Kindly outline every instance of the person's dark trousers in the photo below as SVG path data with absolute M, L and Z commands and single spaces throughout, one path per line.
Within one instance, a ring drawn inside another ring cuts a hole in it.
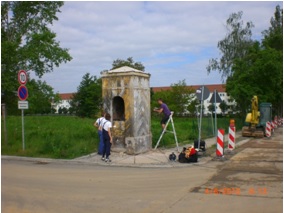
M 98 130 L 99 139 L 99 143 L 98 154 L 102 155 L 104 150 L 104 145 L 103 136 L 103 132 L 100 130 Z
M 166 124 L 169 119 L 169 116 L 164 116 L 161 121 L 160 123 L 162 124 Z
M 109 158 L 110 152 L 111 144 L 109 140 L 104 140 L 104 148 L 103 157 L 106 156 L 104 157 Z

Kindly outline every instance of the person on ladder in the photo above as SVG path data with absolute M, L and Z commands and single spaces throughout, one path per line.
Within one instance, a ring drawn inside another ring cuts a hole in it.
M 154 108 L 154 111 L 160 113 L 164 112 L 163 113 L 164 115 L 161 121 L 162 131 L 164 130 L 166 124 L 170 117 L 171 113 L 171 112 L 168 107 L 163 101 L 160 97 L 158 100 L 159 105 L 160 103 L 160 108 L 156 109 L 158 108 Z

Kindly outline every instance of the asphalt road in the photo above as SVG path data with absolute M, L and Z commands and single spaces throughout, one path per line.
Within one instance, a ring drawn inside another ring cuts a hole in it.
M 239 148 L 231 155 L 227 155 L 227 160 L 212 160 L 205 164 L 193 164 L 187 167 L 167 168 L 145 168 L 115 167 L 86 164 L 81 164 L 74 162 L 67 163 L 59 162 L 44 163 L 2 159 L 1 212 L 33 213 L 54 212 L 66 213 L 79 212 L 114 212 L 118 213 L 133 212 L 161 212 L 165 213 L 176 212 L 210 212 L 251 213 L 255 212 L 260 213 L 283 213 L 283 131 L 279 128 L 272 138 L 257 140 L 253 139 Z
M 212 176 L 216 171 L 215 167 L 205 167 L 193 166 L 185 169 L 165 168 L 138 168 L 116 167 L 110 167 L 70 164 L 37 164 L 29 162 L 4 161 L 2 163 L 2 212 L 77 212 L 161 212 L 187 195 L 192 186 L 197 186 L 207 181 L 208 177 Z

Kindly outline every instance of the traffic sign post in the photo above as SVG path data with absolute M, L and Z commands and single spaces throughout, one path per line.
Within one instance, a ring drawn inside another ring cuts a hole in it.
M 217 105 L 215 104 L 219 103 L 223 102 L 222 101 L 221 97 L 219 95 L 217 90 L 215 89 L 213 94 L 210 100 L 210 103 L 214 104 L 215 116 L 215 125 L 214 132 L 217 137 Z
M 210 92 L 208 88 L 204 86 L 200 87 L 197 91 L 196 89 L 196 95 L 198 99 L 199 99 L 201 103 L 200 116 L 199 128 L 198 145 L 198 151 L 200 148 L 201 135 L 202 123 L 203 105 L 203 101 L 209 97 Z
M 18 89 L 18 96 L 20 100 L 19 102 L 18 100 L 18 109 L 21 109 L 22 121 L 22 147 L 24 151 L 25 149 L 24 130 L 24 109 L 28 109 L 28 101 L 25 100 L 28 98 L 28 90 L 26 86 L 24 85 L 26 84 L 28 79 L 26 71 L 22 70 L 21 69 L 18 73 L 18 81 L 20 84 L 19 88 Z

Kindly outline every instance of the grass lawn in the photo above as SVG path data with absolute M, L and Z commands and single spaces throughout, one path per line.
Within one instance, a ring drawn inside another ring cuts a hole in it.
M 8 116 L 6 121 L 7 131 L 7 136 L 8 140 L 6 145 L 5 138 L 3 120 L 2 118 L 1 141 L 1 149 L 2 155 L 8 155 L 52 158 L 71 159 L 97 151 L 98 145 L 98 139 L 97 130 L 93 125 L 95 119 L 74 117 L 72 116 L 25 116 L 25 152 L 22 148 L 22 129 L 21 116 Z M 180 144 L 191 143 L 193 140 L 198 138 L 198 123 L 196 118 L 174 118 L 174 123 L 177 135 L 178 141 Z M 153 137 L 152 142 L 155 147 L 161 133 L 161 127 L 160 123 L 161 117 L 153 117 L 151 123 L 151 129 Z M 212 118 L 204 118 L 202 121 L 202 138 L 204 139 L 213 136 L 212 125 Z M 174 135 L 167 132 L 160 143 L 160 146 L 169 147 L 174 147 L 175 145 Z M 224 128 L 227 133 L 228 130 L 229 122 L 230 118 L 220 118 L 218 121 L 218 128 Z M 171 129 L 171 125 L 169 125 L 169 129 Z M 237 121 L 236 124 L 241 123 Z

